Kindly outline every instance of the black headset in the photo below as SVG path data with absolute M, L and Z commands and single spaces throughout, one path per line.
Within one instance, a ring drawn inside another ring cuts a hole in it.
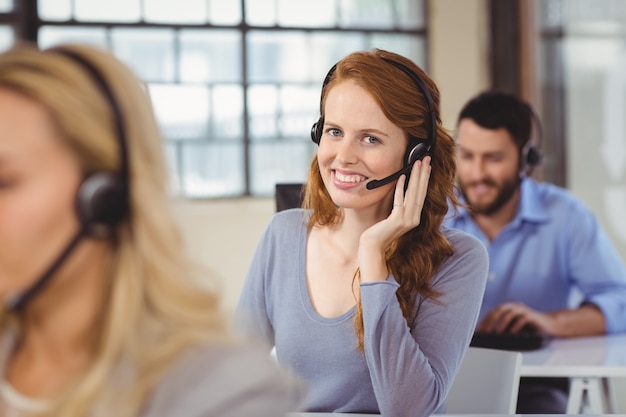
M 57 49 L 55 51 L 71 59 L 83 68 L 97 85 L 105 98 L 113 114 L 113 119 L 115 126 L 115 135 L 118 141 L 120 164 L 119 172 L 103 171 L 98 171 L 90 173 L 84 178 L 77 192 L 75 206 L 84 233 L 91 236 L 109 235 L 118 224 L 129 214 L 129 187 L 128 148 L 124 125 L 124 119 L 119 105 L 115 98 L 109 85 L 99 70 L 89 60 L 75 52 L 64 49 Z
M 129 197 L 128 151 L 124 127 L 124 121 L 120 107 L 115 99 L 109 86 L 104 77 L 94 65 L 78 53 L 65 49 L 55 49 L 54 52 L 69 58 L 81 66 L 90 76 L 98 86 L 106 100 L 113 114 L 116 136 L 119 145 L 120 165 L 119 172 L 103 171 L 98 171 L 90 173 L 83 179 L 76 194 L 75 201 L 76 212 L 80 222 L 80 228 L 60 254 L 28 289 L 21 293 L 15 294 L 5 301 L 5 309 L 17 311 L 24 309 L 30 300 L 43 290 L 50 281 L 58 269 L 65 261 L 83 238 L 87 236 L 96 237 L 109 236 L 113 234 L 116 227 L 130 214 Z
M 529 175 L 533 168 L 541 163 L 543 158 L 543 154 L 541 150 L 543 138 L 542 137 L 542 125 L 539 117 L 529 104 L 520 101 L 520 103 L 530 117 L 530 136 L 521 151 L 520 159 L 522 163 L 521 171 Z M 533 123 L 536 129 L 536 135 L 532 135 L 532 130 Z M 537 138 L 533 142 L 533 137 Z
M 396 179 L 403 174 L 407 175 L 407 180 L 411 168 L 415 162 L 422 159 L 428 155 L 432 155 L 437 134 L 437 126 L 436 124 L 437 116 L 432 97 L 429 90 L 422 79 L 412 70 L 402 63 L 386 58 L 382 58 L 383 61 L 397 68 L 409 76 L 422 94 L 426 103 L 428 114 L 427 138 L 417 138 L 409 135 L 409 145 L 404 157 L 405 163 L 404 167 L 399 171 L 391 175 L 380 180 L 375 180 L 368 182 L 367 187 L 369 189 L 377 188 L 390 182 Z M 312 125 L 311 132 L 311 138 L 313 142 L 319 145 L 323 133 L 324 117 L 320 116 L 317 122 Z M 322 92 L 330 81 L 336 69 L 337 63 L 329 71 L 324 80 L 322 87 Z

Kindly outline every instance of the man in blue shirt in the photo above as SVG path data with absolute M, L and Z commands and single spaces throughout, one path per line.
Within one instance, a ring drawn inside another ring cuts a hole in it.
M 458 157 L 457 164 L 458 184 L 462 200 L 469 207 L 448 215 L 445 224 L 473 234 L 485 244 L 490 258 L 490 273 L 477 327 L 479 331 L 518 332 L 528 328 L 560 337 L 569 337 L 626 332 L 626 270 L 616 250 L 590 210 L 569 191 L 547 183 L 540 183 L 529 177 L 530 171 L 540 160 L 540 152 L 531 142 L 533 119 L 538 123 L 530 106 L 512 95 L 493 91 L 483 93 L 470 100 L 461 111 L 457 126 Z M 522 378 L 517 413 L 566 413 L 568 381 L 542 378 Z

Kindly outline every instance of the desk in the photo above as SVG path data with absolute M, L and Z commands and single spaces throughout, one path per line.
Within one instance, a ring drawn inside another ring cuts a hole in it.
M 626 334 L 602 336 L 561 339 L 555 339 L 547 346 L 537 351 L 523 352 L 521 376 L 544 377 L 571 377 L 570 395 L 568 402 L 567 414 L 575 414 L 580 413 L 586 405 L 592 414 L 616 413 L 615 396 L 609 378 L 614 377 L 626 377 Z
M 356 414 L 334 413 L 290 413 L 285 417 L 376 417 L 380 417 L 380 414 Z M 489 417 L 514 417 L 512 416 L 522 417 L 581 417 L 581 414 L 540 414 L 542 415 L 534 414 L 489 414 Z M 434 414 L 434 416 L 451 417 L 485 417 L 485 414 Z M 624 416 L 624 414 L 584 414 L 584 416 L 589 416 L 602 417 L 600 416 L 613 417 Z

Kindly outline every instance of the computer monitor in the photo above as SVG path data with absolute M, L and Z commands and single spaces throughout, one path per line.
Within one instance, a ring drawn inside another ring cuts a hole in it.
M 292 208 L 298 208 L 302 206 L 304 194 L 304 183 L 279 183 L 275 185 L 275 194 L 276 210 L 277 212 Z

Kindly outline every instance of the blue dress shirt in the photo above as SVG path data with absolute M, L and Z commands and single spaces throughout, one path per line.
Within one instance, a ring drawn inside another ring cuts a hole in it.
M 450 210 L 444 224 L 472 234 L 481 240 L 487 249 L 490 261 L 489 276 L 480 314 L 479 321 L 492 309 L 505 302 L 520 301 L 532 308 L 543 312 L 576 307 L 581 303 L 592 303 L 600 308 L 605 317 L 607 333 L 626 332 L 626 269 L 614 247 L 590 210 L 569 191 L 548 183 L 539 183 L 531 178 L 524 178 L 521 185 L 520 203 L 515 217 L 491 243 L 465 209 Z

